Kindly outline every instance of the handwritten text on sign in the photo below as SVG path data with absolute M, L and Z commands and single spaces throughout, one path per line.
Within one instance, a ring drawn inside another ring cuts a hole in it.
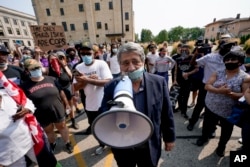
M 59 49 L 68 47 L 67 46 L 67 44 L 63 28 L 62 26 L 49 26 L 45 25 L 39 26 L 31 25 L 30 27 L 32 35 L 34 39 L 35 43 L 35 45 L 39 46 L 42 50 L 46 51 L 54 49 Z

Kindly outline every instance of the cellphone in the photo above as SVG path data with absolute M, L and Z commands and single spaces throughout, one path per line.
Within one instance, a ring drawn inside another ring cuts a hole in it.
M 75 69 L 73 70 L 72 71 L 73 75 L 76 76 L 80 76 L 82 74 L 80 72 Z

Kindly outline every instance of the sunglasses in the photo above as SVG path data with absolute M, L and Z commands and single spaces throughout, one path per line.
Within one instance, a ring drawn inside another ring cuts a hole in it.
M 28 71 L 33 71 L 39 69 L 40 69 L 40 67 L 36 67 L 31 69 Z
M 88 52 L 84 53 L 79 53 L 82 55 L 80 56 L 88 55 L 92 55 L 92 53 Z

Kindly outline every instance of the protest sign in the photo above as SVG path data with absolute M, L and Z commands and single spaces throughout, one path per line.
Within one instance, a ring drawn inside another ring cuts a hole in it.
M 68 47 L 67 44 L 65 35 L 64 30 L 62 26 L 43 25 L 37 26 L 39 25 L 30 25 L 30 29 L 33 37 L 34 39 L 35 45 L 40 47 L 41 49 L 45 51 L 61 49 L 64 48 L 64 49 Z

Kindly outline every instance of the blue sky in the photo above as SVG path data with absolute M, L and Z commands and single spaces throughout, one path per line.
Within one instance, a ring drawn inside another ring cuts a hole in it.
M 203 27 L 207 24 L 212 22 L 215 17 L 218 20 L 223 18 L 234 17 L 239 13 L 241 14 L 241 18 L 244 17 L 250 17 L 250 0 L 206 0 L 208 1 L 200 0 L 137 0 L 133 0 L 133 6 L 135 18 L 135 32 L 140 33 L 142 29 L 147 29 L 151 30 L 154 35 L 157 35 L 161 30 L 166 29 L 167 31 L 176 26 L 181 26 L 185 28 L 198 27 Z M 31 0 L 0 0 L 0 6 L 6 7 L 34 15 L 34 13 L 32 5 Z

